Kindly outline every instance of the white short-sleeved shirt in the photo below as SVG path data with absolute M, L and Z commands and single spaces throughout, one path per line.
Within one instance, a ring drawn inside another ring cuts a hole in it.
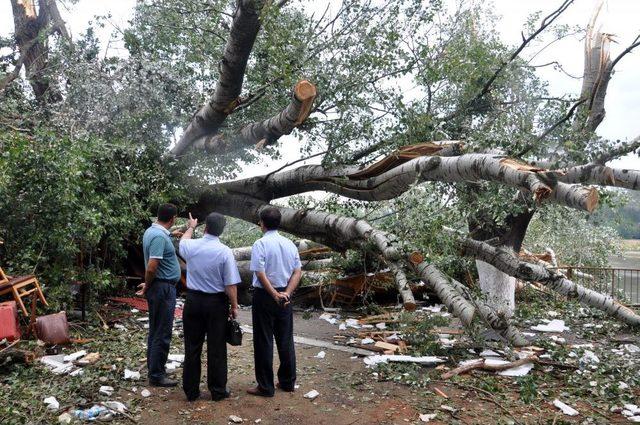
M 181 239 L 179 246 L 179 250 L 180 254 L 187 264 L 187 288 L 209 293 L 217 293 L 225 291 L 225 286 L 238 284 L 241 280 L 237 266 L 231 249 L 222 243 L 217 236 L 206 234 L 201 239 Z
M 262 288 L 262 285 L 258 279 L 255 272 L 264 272 L 274 288 L 282 288 L 287 286 L 289 280 L 295 269 L 301 268 L 301 263 L 297 247 L 288 239 L 282 236 L 275 229 L 264 233 L 263 237 L 256 241 L 252 247 L 250 270 L 254 272 L 253 279 L 253 287 Z

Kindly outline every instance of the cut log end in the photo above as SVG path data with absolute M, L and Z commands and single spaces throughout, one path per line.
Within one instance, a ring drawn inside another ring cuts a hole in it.
M 295 123 L 295 126 L 298 126 L 307 119 L 311 111 L 312 106 L 317 93 L 316 86 L 306 80 L 300 80 L 296 85 L 294 89 L 294 95 L 296 99 L 302 103 L 298 116 Z
M 424 261 L 424 256 L 419 252 L 415 251 L 410 254 L 408 258 L 410 263 L 415 266 L 416 266 Z
M 317 90 L 315 85 L 306 80 L 300 80 L 296 85 L 294 89 L 294 93 L 297 99 L 303 102 L 315 98 L 317 94 Z
M 588 188 L 589 192 L 586 198 L 585 202 L 585 206 L 586 210 L 590 213 L 594 211 L 597 207 L 599 203 L 599 194 L 598 190 L 594 187 Z
M 406 311 L 415 311 L 417 306 L 415 302 L 405 302 L 404 301 L 403 306 Z

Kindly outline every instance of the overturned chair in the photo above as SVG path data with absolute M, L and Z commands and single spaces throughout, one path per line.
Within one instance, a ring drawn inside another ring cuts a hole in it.
M 0 296 L 11 293 L 14 299 L 25 316 L 29 315 L 22 299 L 29 296 L 35 292 L 38 298 L 46 307 L 48 305 L 36 276 L 30 275 L 15 277 L 7 276 L 4 272 L 2 268 L 0 268 Z

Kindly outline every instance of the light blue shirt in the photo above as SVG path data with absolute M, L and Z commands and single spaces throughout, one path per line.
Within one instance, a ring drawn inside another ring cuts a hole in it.
M 170 237 L 170 232 L 164 227 L 154 222 L 145 232 L 143 236 L 143 251 L 146 269 L 150 258 L 159 260 L 158 266 L 156 270 L 156 278 L 176 282 L 180 279 L 181 273 L 180 268 L 173 243 Z
M 206 234 L 201 239 L 184 239 L 180 240 L 179 249 L 181 255 L 186 262 L 187 268 L 187 277 L 186 281 L 188 289 L 196 290 L 208 293 L 216 293 L 223 292 L 226 286 L 238 284 L 241 280 L 237 266 L 231 249 L 222 243 L 217 236 Z
M 275 229 L 264 233 L 263 237 L 255 242 L 252 247 L 250 270 L 254 272 L 253 279 L 253 287 L 262 288 L 262 285 L 258 279 L 255 272 L 264 272 L 274 288 L 281 288 L 286 287 L 292 274 L 295 269 L 301 268 L 301 263 L 297 247 L 288 239 L 282 236 Z

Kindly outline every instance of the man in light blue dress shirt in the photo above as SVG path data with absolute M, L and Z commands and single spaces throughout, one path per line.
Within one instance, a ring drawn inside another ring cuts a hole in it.
M 290 298 L 297 287 L 301 277 L 301 263 L 297 248 L 290 240 L 280 235 L 277 230 L 281 220 L 280 211 L 272 206 L 260 211 L 260 225 L 264 234 L 262 238 L 255 242 L 252 248 L 250 270 L 254 272 L 253 281 L 254 291 L 252 309 L 253 336 L 255 371 L 257 386 L 246 391 L 250 394 L 267 397 L 273 397 L 276 386 L 284 391 L 294 392 L 296 377 L 296 363 L 293 336 L 293 319 Z M 280 363 L 277 374 L 279 383 L 274 386 L 273 359 L 273 341 L 275 337 Z
M 183 375 L 183 388 L 188 400 L 193 401 L 200 397 L 201 357 L 205 335 L 207 340 L 207 383 L 213 400 L 217 401 L 229 397 L 230 393 L 227 389 L 227 362 L 226 329 L 228 317 L 236 318 L 238 310 L 237 293 L 237 285 L 241 280 L 232 251 L 218 239 L 226 224 L 224 216 L 212 212 L 206 219 L 205 234 L 201 239 L 191 239 L 198 221 L 190 216 L 187 230 L 180 240 L 179 251 L 187 266 L 187 294 L 183 316 L 185 355 Z

